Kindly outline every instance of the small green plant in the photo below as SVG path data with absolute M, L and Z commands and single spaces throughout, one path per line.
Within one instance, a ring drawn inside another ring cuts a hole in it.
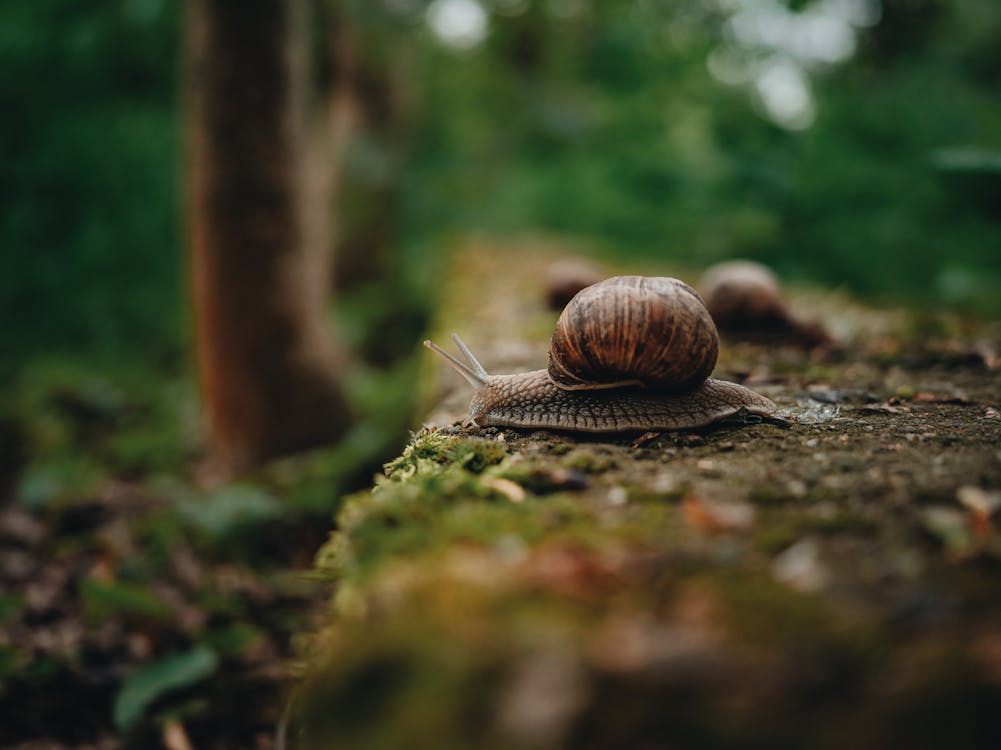
M 443 434 L 435 428 L 425 428 L 416 434 L 400 456 L 384 466 L 386 477 L 395 481 L 404 481 L 416 476 L 440 473 L 446 467 L 460 467 L 478 475 L 488 467 L 500 463 L 505 457 L 504 446 L 498 443 L 480 439 L 460 438 Z

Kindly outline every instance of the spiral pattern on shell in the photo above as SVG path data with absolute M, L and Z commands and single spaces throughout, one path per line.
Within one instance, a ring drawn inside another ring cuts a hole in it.
M 679 392 L 695 388 L 709 376 L 717 361 L 719 338 L 713 320 L 698 294 L 690 287 L 677 279 L 664 277 L 621 276 L 611 278 L 588 287 L 575 296 L 561 314 L 551 340 L 548 372 L 554 383 L 565 390 L 608 388 L 631 383 L 662 391 Z

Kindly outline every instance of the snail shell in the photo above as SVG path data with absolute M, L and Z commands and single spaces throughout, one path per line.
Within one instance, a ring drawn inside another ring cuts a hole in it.
M 452 336 L 465 358 L 464 362 L 425 340 L 425 345 L 445 357 L 476 389 L 470 408 L 470 420 L 481 426 L 526 427 L 601 433 L 695 428 L 716 422 L 742 410 L 767 417 L 776 411 L 774 402 L 740 385 L 709 378 L 718 354 L 718 336 L 713 321 L 697 293 L 678 279 L 630 276 L 609 279 L 578 292 L 559 318 L 551 343 L 549 369 L 519 374 L 490 376 L 456 335 Z
M 661 277 L 621 276 L 611 278 L 584 289 L 571 300 L 557 322 L 550 346 L 548 373 L 556 385 L 567 390 L 586 390 L 638 385 L 655 390 L 678 392 L 689 390 L 706 379 L 715 367 L 718 353 L 718 333 L 710 315 L 695 290 L 677 279 Z
M 699 284 L 701 294 L 712 317 L 720 327 L 760 324 L 764 321 L 781 321 L 789 317 L 777 277 L 766 267 L 751 261 L 730 261 L 715 265 L 706 271 Z
M 548 267 L 544 284 L 546 303 L 550 310 L 561 311 L 578 292 L 585 288 L 602 280 L 603 275 L 595 265 L 584 259 L 579 258 L 556 261 Z
M 767 267 L 752 261 L 738 260 L 717 264 L 706 271 L 699 283 L 699 288 L 706 305 L 720 331 L 733 338 L 750 341 L 787 343 L 809 348 L 831 344 L 831 337 L 820 323 L 799 318 L 789 308 L 785 301 L 778 279 Z

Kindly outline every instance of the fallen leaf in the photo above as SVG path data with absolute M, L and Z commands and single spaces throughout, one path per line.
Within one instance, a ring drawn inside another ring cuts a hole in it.
M 485 477 L 482 481 L 482 484 L 500 493 L 508 498 L 511 502 L 518 503 L 522 502 L 526 499 L 526 494 L 523 488 L 519 485 L 511 480 L 499 477 Z
M 659 437 L 661 433 L 651 431 L 645 433 L 634 440 L 631 446 L 635 448 L 641 447 L 654 440 Z

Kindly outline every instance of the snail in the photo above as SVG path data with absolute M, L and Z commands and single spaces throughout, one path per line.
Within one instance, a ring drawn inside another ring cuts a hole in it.
M 546 302 L 550 310 L 561 311 L 579 291 L 601 280 L 603 276 L 595 265 L 582 258 L 572 258 L 554 262 L 547 269 L 544 283 Z
M 699 290 L 712 317 L 718 327 L 726 336 L 741 340 L 786 342 L 808 348 L 830 344 L 831 340 L 826 330 L 816 322 L 803 320 L 793 314 L 784 300 L 778 279 L 767 267 L 753 261 L 737 260 L 717 264 L 706 271 L 699 282 Z
M 693 288 L 676 279 L 663 277 L 619 276 L 588 286 L 574 297 L 560 315 L 550 343 L 549 368 L 521 374 L 490 375 L 456 334 L 451 335 L 466 361 L 462 361 L 427 340 L 423 344 L 442 356 L 477 390 L 470 405 L 470 420 L 477 425 L 548 429 L 597 433 L 676 430 L 702 427 L 742 411 L 761 416 L 771 416 L 777 407 L 772 401 L 741 385 L 709 378 L 718 354 L 718 335 L 710 314 Z

